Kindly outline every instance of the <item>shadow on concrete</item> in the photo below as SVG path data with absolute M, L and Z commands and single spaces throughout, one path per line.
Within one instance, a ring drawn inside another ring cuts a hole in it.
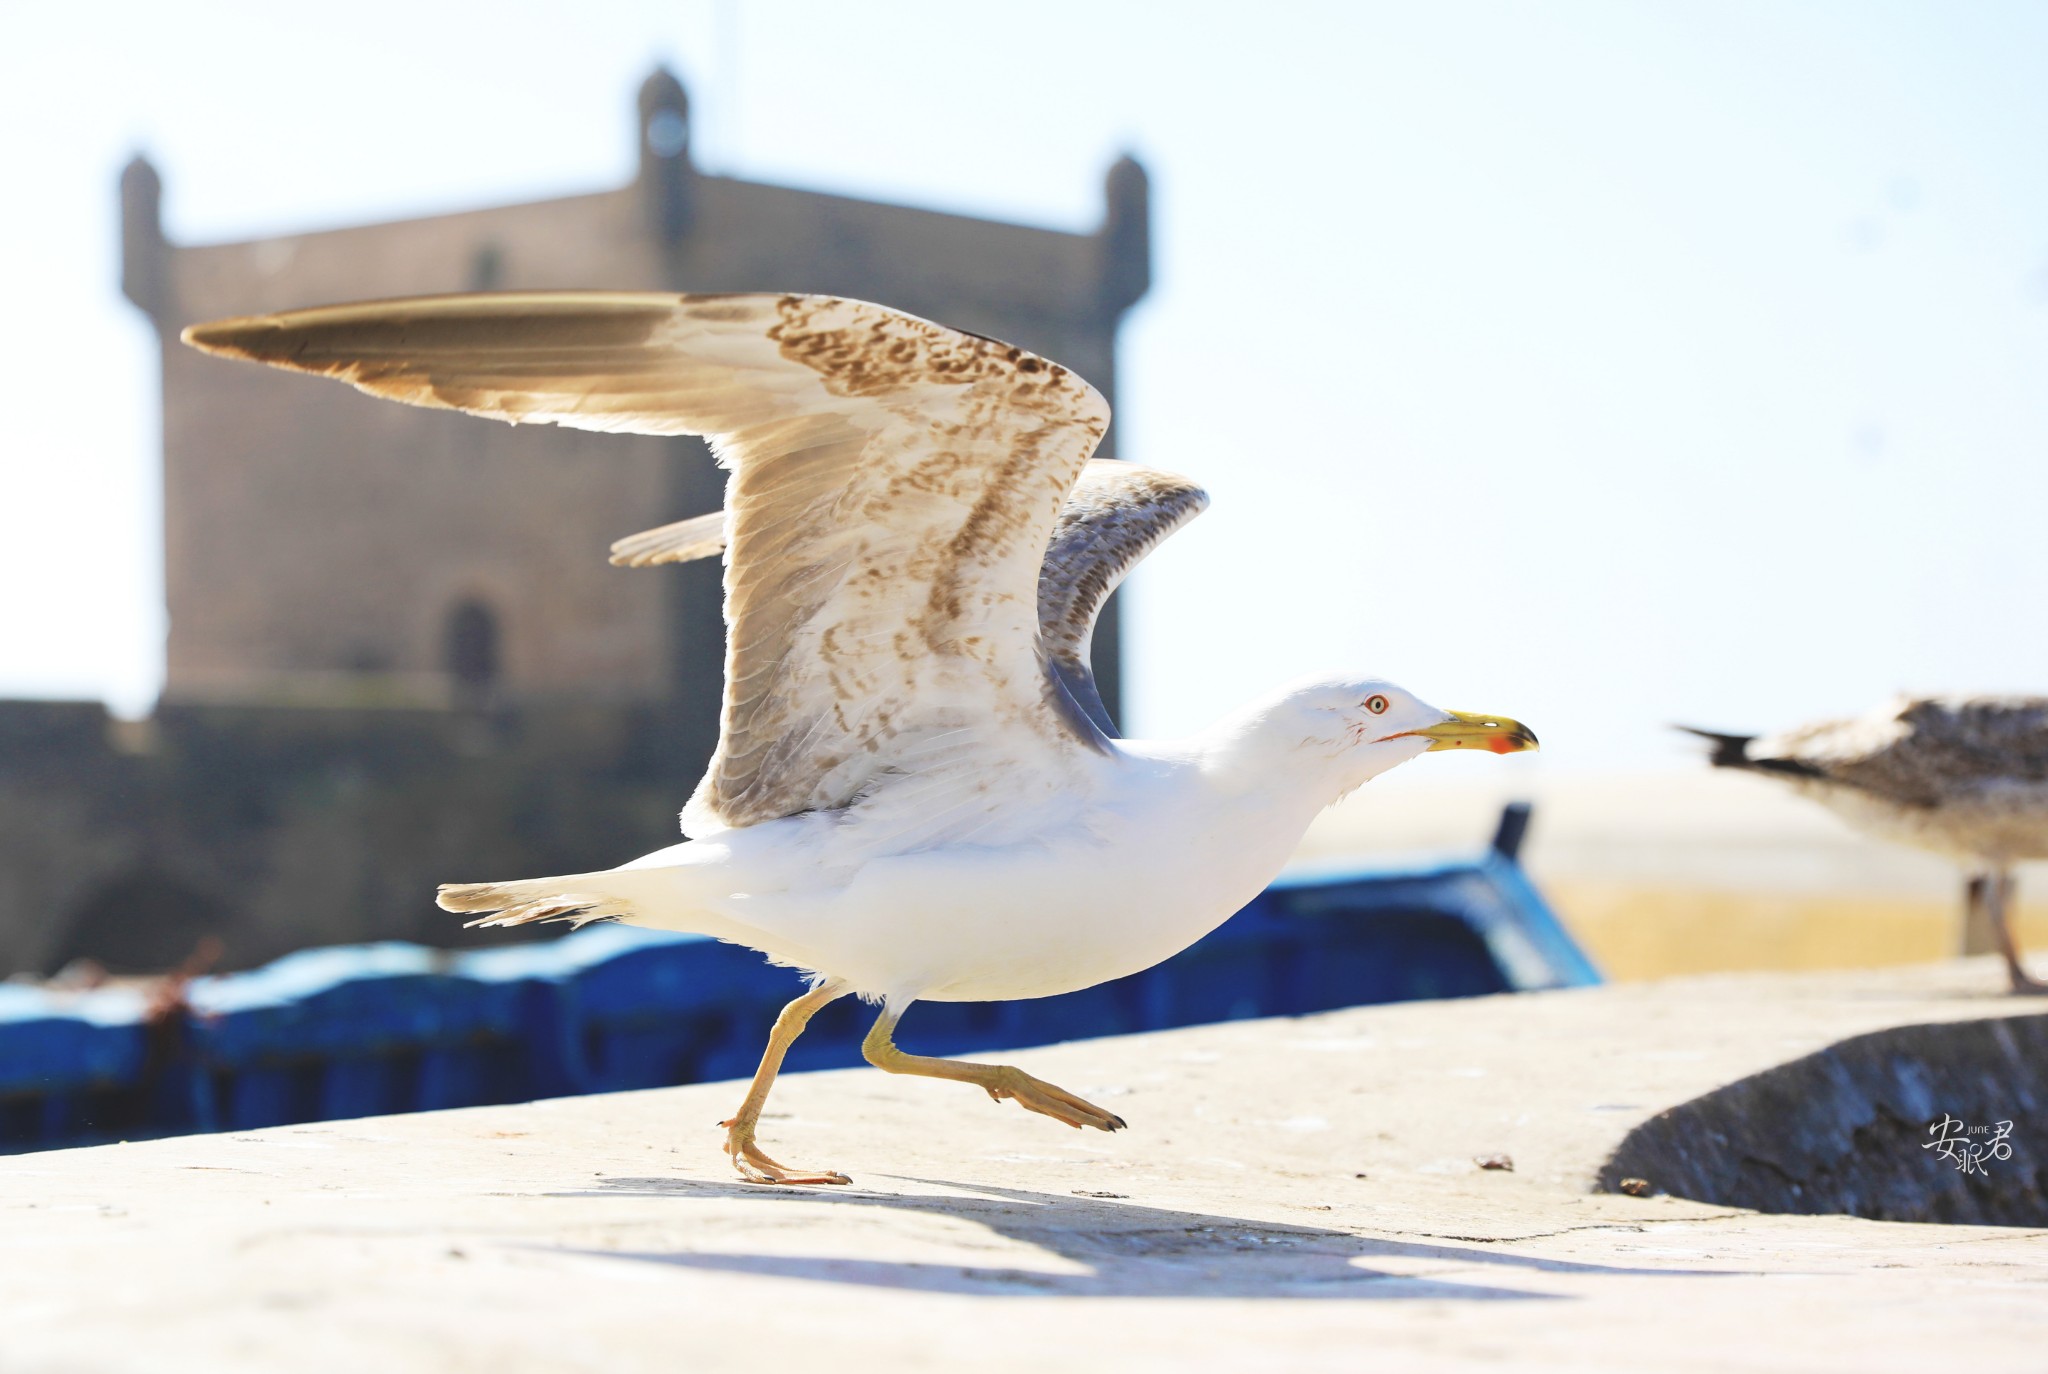
M 1029 1296 L 1452 1300 L 1543 1300 L 1557 1295 L 1439 1278 L 1481 1264 L 1553 1272 L 1666 1277 L 1734 1272 L 1611 1267 L 1554 1260 L 1468 1245 L 1397 1242 L 1354 1235 L 1350 1232 L 1170 1210 L 1082 1196 L 1065 1196 L 941 1180 L 903 1180 L 958 1191 L 948 1195 L 878 1193 L 854 1189 L 785 1188 L 673 1178 L 613 1178 L 596 1187 L 555 1196 L 782 1201 L 929 1213 L 971 1221 L 1065 1261 L 1042 1269 L 704 1251 L 576 1251 L 589 1256 L 699 1269 L 937 1293 Z M 1372 1260 L 1396 1258 L 1441 1266 L 1436 1274 L 1408 1265 L 1399 1273 L 1372 1267 Z

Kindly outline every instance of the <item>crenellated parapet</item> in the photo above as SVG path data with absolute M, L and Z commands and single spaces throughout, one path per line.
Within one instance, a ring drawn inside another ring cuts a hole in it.
M 139 153 L 122 170 L 119 185 L 122 238 L 122 265 L 121 286 L 124 294 L 163 331 L 171 329 L 173 313 L 169 269 L 170 248 L 163 233 L 161 213 L 162 181 L 153 164 Z
M 645 203 L 648 224 L 659 243 L 670 247 L 689 236 L 694 226 L 696 203 L 696 171 L 692 160 L 689 101 L 681 82 L 665 67 L 660 67 L 644 81 L 639 92 L 639 172 L 635 186 Z
M 1114 162 L 1105 179 L 1105 215 L 1097 236 L 1100 247 L 1102 300 L 1112 316 L 1120 315 L 1145 295 L 1151 285 L 1151 250 L 1149 177 L 1140 163 L 1128 153 Z

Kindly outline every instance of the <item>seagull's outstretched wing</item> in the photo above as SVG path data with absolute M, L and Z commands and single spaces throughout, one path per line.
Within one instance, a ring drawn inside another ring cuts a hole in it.
M 1058 793 L 1087 745 L 1040 657 L 1036 606 L 1040 564 L 1063 500 L 1109 423 L 1106 402 L 1071 371 L 1013 347 L 862 302 L 796 295 L 689 296 L 566 292 L 439 297 L 323 308 L 195 326 L 184 337 L 199 348 L 335 377 L 381 397 L 510 420 L 649 434 L 704 434 L 729 468 L 726 690 L 718 749 L 684 816 L 692 834 L 846 805 L 901 778 L 943 769 L 978 778 L 989 808 Z
M 1094 459 L 1087 464 L 1060 511 L 1040 573 L 1038 596 L 1039 627 L 1050 667 L 1074 701 L 1105 736 L 1115 737 L 1117 729 L 1099 695 L 1089 655 L 1093 631 L 1104 603 L 1133 567 L 1165 539 L 1208 506 L 1207 492 L 1179 475 L 1112 460 Z M 726 547 L 723 512 L 715 512 L 620 539 L 611 546 L 611 563 L 638 568 L 720 555 Z
M 1209 498 L 1199 486 L 1178 475 L 1115 461 L 1097 460 L 1088 463 L 1062 508 L 1045 556 L 1038 587 L 1038 616 L 1050 666 L 1068 692 L 1107 736 L 1117 733 L 1097 689 L 1088 654 L 1092 635 L 1103 604 L 1131 569 L 1165 539 L 1207 507 Z

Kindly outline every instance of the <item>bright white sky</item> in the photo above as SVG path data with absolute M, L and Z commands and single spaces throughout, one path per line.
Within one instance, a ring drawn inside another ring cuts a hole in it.
M 1122 454 L 1198 476 L 1216 504 L 1133 581 L 1132 716 L 1139 733 L 1181 733 L 1289 675 L 1334 667 L 1385 673 L 1442 705 L 1513 712 L 1544 736 L 1547 768 L 1602 770 L 1677 762 L 1667 720 L 1756 728 L 1860 709 L 1898 687 L 2048 690 L 2048 7 L 2036 4 L 1287 4 L 691 2 L 287 5 L 14 5 L 0 21 L 0 252 L 10 296 L 0 366 L 15 400 L 0 472 L 0 695 L 104 696 L 129 713 L 147 710 L 161 676 L 155 340 L 117 293 L 116 175 L 143 148 L 164 172 L 169 232 L 184 241 L 236 238 L 609 187 L 633 171 L 632 93 L 655 61 L 671 63 L 695 96 L 698 161 L 717 172 L 1073 228 L 1094 224 L 1106 165 L 1129 148 L 1154 176 L 1157 285 L 1123 335 Z

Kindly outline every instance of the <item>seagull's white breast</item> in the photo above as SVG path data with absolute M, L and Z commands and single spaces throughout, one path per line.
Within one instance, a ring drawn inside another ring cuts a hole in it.
M 864 994 L 928 1000 L 1008 1000 L 1066 993 L 1140 971 L 1192 945 L 1255 896 L 1283 865 L 1318 804 L 1274 805 L 1274 798 L 1218 795 L 1192 761 L 1118 759 L 1104 785 L 1073 821 L 1024 842 L 990 846 L 963 844 L 871 857 L 843 884 L 750 893 L 718 905 L 756 933 L 745 940 L 780 961 L 846 979 Z M 791 847 L 817 843 L 792 826 Z

